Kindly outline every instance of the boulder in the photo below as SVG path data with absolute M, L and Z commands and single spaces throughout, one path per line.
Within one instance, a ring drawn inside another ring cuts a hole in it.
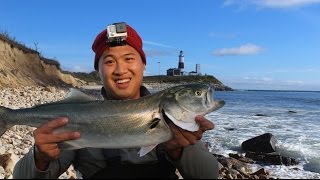
M 267 133 L 263 134 L 247 140 L 243 142 L 241 146 L 244 151 L 254 152 L 258 152 L 271 153 L 276 151 L 276 146 L 277 141 L 274 136 L 270 133 Z
M 268 153 L 264 153 L 260 152 L 261 153 L 253 152 L 247 152 L 245 155 L 245 157 L 250 158 L 255 161 L 259 161 L 262 163 L 266 163 L 274 165 L 283 165 L 288 166 L 297 165 L 298 163 L 294 158 L 286 157 L 279 154 Z

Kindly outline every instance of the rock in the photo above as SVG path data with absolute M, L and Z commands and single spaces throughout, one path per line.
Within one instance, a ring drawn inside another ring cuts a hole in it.
M 5 154 L 6 149 L 5 148 L 5 147 L 1 145 L 0 148 L 0 155 Z M 2 144 L 2 142 L 0 140 L 1 143 L 0 144 Z
M 226 179 L 234 179 L 232 175 L 229 173 L 227 174 L 226 175 Z
M 246 173 L 250 173 L 252 172 L 251 169 L 248 164 L 240 161 L 234 158 L 229 157 L 229 158 L 227 157 L 221 156 L 217 158 L 218 162 L 226 168 L 229 169 L 233 169 L 240 172 Z
M 235 129 L 236 128 L 231 128 L 225 127 L 224 129 L 228 130 L 229 131 L 234 131 Z
M 250 175 L 256 175 L 260 177 L 261 176 L 263 176 L 268 177 L 270 173 L 263 168 L 260 169 Z
M 13 170 L 15 164 L 14 159 L 15 161 L 15 157 L 14 154 L 10 153 L 6 154 L 0 155 L 0 166 L 2 166 L 4 168 L 5 172 L 5 177 L 3 178 L 7 179 L 12 176 Z
M 260 163 L 266 163 L 276 165 L 283 165 L 287 166 L 296 165 L 299 163 L 293 158 L 282 156 L 278 154 L 264 153 L 251 152 L 247 152 L 244 156 L 252 159 L 256 161 L 260 161 Z
M 271 153 L 276 151 L 276 146 L 277 141 L 274 136 L 270 133 L 266 133 L 261 135 L 247 140 L 243 142 L 241 146 L 244 151 L 259 152 Z
M 241 156 L 243 155 L 229 153 L 229 157 L 231 157 L 243 162 L 253 164 L 256 162 L 252 159 L 244 156 Z
M 263 114 L 257 114 L 254 116 L 267 117 L 267 115 Z
M 11 154 L 9 153 L 7 154 L 1 154 L 0 157 L 0 166 L 3 166 L 1 167 L 6 168 L 9 160 L 10 160 L 11 156 Z
M 51 86 L 46 86 L 44 89 L 44 90 L 49 92 L 54 93 L 56 92 L 56 88 Z
M 1 165 L 0 168 L 0 179 L 4 179 L 5 177 L 5 171 L 3 167 Z

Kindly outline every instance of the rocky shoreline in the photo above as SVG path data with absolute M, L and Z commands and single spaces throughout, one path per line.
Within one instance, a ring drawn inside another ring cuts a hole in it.
M 27 153 L 34 143 L 32 131 L 36 128 L 20 125 L 16 125 L 7 130 L 0 138 L 0 179 L 7 178 L 12 178 L 12 171 L 15 163 Z M 28 87 L 12 88 L 0 88 L 0 105 L 8 108 L 15 109 L 31 107 L 35 105 L 57 101 L 65 98 L 70 90 L 66 89 L 60 89 L 53 87 L 27 86 Z M 219 162 L 220 176 L 221 179 L 241 179 L 245 178 L 254 179 L 267 179 L 271 178 L 269 172 L 262 168 L 261 169 L 257 169 L 252 166 L 255 162 L 250 158 L 241 157 L 241 155 L 231 155 L 228 157 L 212 154 L 218 157 Z M 68 171 L 61 175 L 58 179 L 71 179 L 76 178 L 75 172 L 72 166 L 71 166 Z M 99 92 L 99 88 L 87 88 L 82 90 L 87 93 L 93 95 L 97 94 Z M 146 86 L 150 88 L 152 86 Z

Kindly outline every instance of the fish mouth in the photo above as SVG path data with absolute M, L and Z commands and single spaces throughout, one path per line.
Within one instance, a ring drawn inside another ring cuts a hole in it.
M 206 107 L 212 111 L 219 109 L 225 105 L 225 101 L 223 100 L 215 100 L 214 98 L 214 94 L 215 88 L 213 86 L 209 86 L 208 90 L 206 94 L 205 103 L 204 103 Z

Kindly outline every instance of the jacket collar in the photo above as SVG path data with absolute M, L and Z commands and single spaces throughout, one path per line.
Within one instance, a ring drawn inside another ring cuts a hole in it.
M 141 86 L 140 89 L 140 95 L 141 97 L 149 95 L 151 95 L 150 91 L 144 86 Z M 109 100 L 113 100 L 109 98 L 108 99 L 108 95 L 107 97 L 105 89 L 103 86 L 101 89 L 101 95 L 102 95 L 104 99 Z

